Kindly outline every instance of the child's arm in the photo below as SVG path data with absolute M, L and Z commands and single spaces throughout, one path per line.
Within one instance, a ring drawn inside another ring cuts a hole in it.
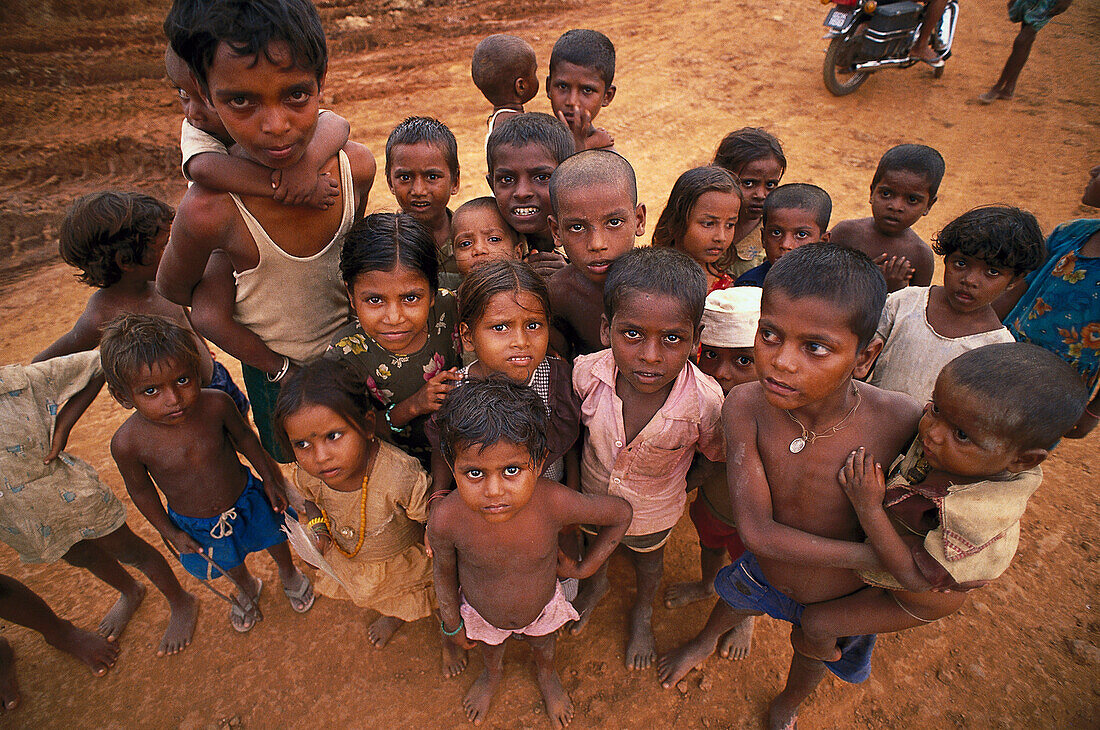
M 75 394 L 62 406 L 57 415 L 50 450 L 42 462 L 47 464 L 54 460 L 66 446 L 69 435 L 74 425 L 96 398 L 105 382 L 104 375 L 98 375 L 89 381 L 87 385 Z
M 79 352 L 83 352 L 97 348 L 101 338 L 101 328 L 104 323 L 102 318 L 90 301 L 84 311 L 74 324 L 71 330 L 56 340 L 32 359 L 34 363 Z
M 220 391 L 204 391 L 203 396 L 215 399 L 219 414 L 222 418 L 224 426 L 236 450 L 248 460 L 256 471 L 264 485 L 264 490 L 275 512 L 281 513 L 286 509 L 288 487 L 281 471 L 273 462 L 262 446 L 256 434 L 246 422 L 229 397 Z
M 444 491 L 452 489 L 453 484 L 453 475 L 438 445 L 434 445 L 432 450 L 431 457 L 431 478 L 432 492 Z
M 433 547 L 433 569 L 434 583 L 443 631 L 448 634 L 456 632 L 446 638 L 457 646 L 468 649 L 476 645 L 466 637 L 459 608 L 460 606 L 456 549 L 448 527 L 449 510 L 442 508 L 450 505 L 442 505 L 429 516 L 426 534 Z M 445 499 L 453 500 L 458 498 L 453 494 Z
M 320 510 L 314 502 L 305 499 L 303 508 L 299 512 L 299 520 L 301 524 L 306 525 L 314 519 L 320 518 L 322 515 Z M 332 542 L 331 535 L 324 531 L 320 532 L 307 528 L 307 533 L 314 539 L 314 543 L 319 553 L 323 556 L 330 547 Z
M 345 119 L 326 109 L 320 113 L 314 135 L 303 156 L 295 165 L 283 171 L 275 171 L 271 178 L 272 184 L 276 186 L 273 196 L 276 201 L 291 205 L 311 205 L 315 207 L 328 208 L 334 203 L 339 193 L 339 184 L 328 175 L 319 174 L 324 165 L 348 144 L 350 125 Z M 326 195 L 319 201 L 317 195 L 323 181 Z
M 441 407 L 447 395 L 453 388 L 455 382 L 463 379 L 455 367 L 438 373 L 425 383 L 416 393 L 395 405 L 389 412 L 389 421 L 396 427 L 404 426 L 417 417 L 435 412 Z
M 917 236 L 916 245 L 908 258 L 912 269 L 912 276 L 908 285 L 923 287 L 931 285 L 935 266 L 935 258 L 931 247 Z
M 564 455 L 565 480 L 564 483 L 567 487 L 576 492 L 581 492 L 580 464 L 584 435 L 582 433 L 571 448 Z
M 592 576 L 610 556 L 625 534 L 632 520 L 632 508 L 627 501 L 619 497 L 582 494 L 551 482 L 543 482 L 538 488 L 551 487 L 548 498 L 563 525 L 582 524 L 594 525 L 602 527 L 587 550 L 583 559 L 578 561 L 566 555 L 559 548 L 558 575 L 565 578 L 572 577 L 582 579 Z
M 893 256 L 883 253 L 874 260 L 882 272 L 887 284 L 888 292 L 892 292 L 910 285 L 915 269 L 906 256 Z
M 601 128 L 595 128 L 592 123 L 592 116 L 588 111 L 582 109 L 579 114 L 574 114 L 574 121 L 570 122 L 566 117 L 563 111 L 557 111 L 556 115 L 559 120 L 568 127 L 574 138 L 576 153 L 590 149 L 609 148 L 614 147 L 614 140 L 608 132 Z

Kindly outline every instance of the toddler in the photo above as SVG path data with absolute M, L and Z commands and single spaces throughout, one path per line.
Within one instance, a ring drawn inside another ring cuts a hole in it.
M 686 476 L 696 449 L 713 461 L 724 461 L 720 415 L 723 394 L 718 384 L 688 360 L 698 345 L 707 284 L 701 268 L 685 255 L 672 249 L 648 247 L 626 252 L 612 264 L 605 284 L 602 341 L 610 349 L 577 358 L 573 375 L 574 387 L 582 401 L 582 420 L 587 429 L 582 458 L 582 489 L 585 494 L 608 494 L 626 497 L 633 509 L 633 518 L 623 542 L 636 571 L 637 594 L 629 615 L 630 627 L 625 662 L 630 669 L 645 669 L 657 659 L 652 627 L 652 605 L 662 576 L 664 547 L 686 503 Z M 572 633 L 582 630 L 596 605 L 609 588 L 605 567 L 583 583 L 575 604 L 581 616 Z
M 861 251 L 873 259 L 881 268 L 891 292 L 910 285 L 926 287 L 930 285 L 935 266 L 931 248 L 910 228 L 927 214 L 937 199 L 938 190 L 944 175 L 945 165 L 942 155 L 932 147 L 916 144 L 902 144 L 889 149 L 880 160 L 870 186 L 872 217 L 842 221 L 836 225 L 831 233 L 835 242 Z
M 574 29 L 566 32 L 558 39 L 552 49 L 546 86 L 546 90 L 554 115 L 569 128 L 574 138 L 577 151 L 600 148 L 614 148 L 614 139 L 603 129 L 595 128 L 593 123 L 600 110 L 610 104 L 617 90 L 613 83 L 615 71 L 615 48 L 609 38 L 598 31 L 583 29 Z
M 684 252 L 701 266 L 706 274 L 709 292 L 733 286 L 734 281 L 725 270 L 730 261 L 730 250 L 741 206 L 741 190 L 735 177 L 722 167 L 706 166 L 688 170 L 677 179 L 654 230 L 652 245 L 672 247 Z
M 451 218 L 451 236 L 453 243 L 455 264 L 460 277 L 465 278 L 473 268 L 491 260 L 503 259 L 522 260 L 524 247 L 516 233 L 503 219 L 494 198 L 486 196 L 470 200 L 458 207 Z
M 464 712 L 477 725 L 484 720 L 501 678 L 505 643 L 510 636 L 525 637 L 533 650 L 537 679 L 552 727 L 568 726 L 575 711 L 554 666 L 555 631 L 578 614 L 565 598 L 559 578 L 589 576 L 606 561 L 627 529 L 631 513 L 629 503 L 616 497 L 585 495 L 540 477 L 547 457 L 545 404 L 533 390 L 503 378 L 473 381 L 452 393 L 439 415 L 442 449 L 455 477 L 456 490 L 440 499 L 429 515 L 428 534 L 434 553 L 435 588 L 442 618 L 441 629 L 458 646 L 469 648 L 480 642 L 486 667 L 463 699 Z M 580 562 L 567 557 L 558 549 L 558 534 L 562 528 L 580 522 L 598 530 L 586 556 Z
M 775 262 L 785 254 L 805 244 L 829 241 L 828 225 L 832 209 L 831 199 L 827 192 L 817 186 L 803 183 L 794 183 L 777 187 L 765 200 L 761 220 L 761 237 L 767 260 L 763 263 L 739 276 L 736 281 L 737 286 L 762 286 L 767 273 Z
M 266 549 L 277 564 L 285 595 L 296 612 L 308 611 L 314 600 L 311 582 L 295 568 L 278 515 L 286 506 L 284 477 L 265 453 L 256 436 L 224 393 L 202 388 L 198 379 L 199 356 L 190 334 L 162 317 L 123 313 L 106 327 L 100 349 L 109 392 L 124 408 L 136 410 L 111 439 L 111 451 L 134 504 L 178 554 L 186 571 L 201 579 L 214 579 L 226 571 L 243 591 L 230 606 L 230 623 L 237 632 L 248 632 L 262 616 L 258 608 L 263 582 L 251 574 L 244 562 L 247 554 Z M 263 481 L 238 461 L 237 453 L 244 454 Z M 168 502 L 163 506 L 157 489 Z
M 475 85 L 494 108 L 487 120 L 487 136 L 493 132 L 498 119 L 525 111 L 523 106 L 537 95 L 539 88 L 538 70 L 535 52 L 527 42 L 515 36 L 504 34 L 493 34 L 480 41 L 475 48 L 471 63 L 471 74 Z
M 945 226 L 936 238 L 935 251 L 944 257 L 944 282 L 942 286 L 922 287 L 912 286 L 889 295 L 875 337 L 884 343 L 869 382 L 884 389 L 905 392 L 924 403 L 930 398 L 939 371 L 958 354 L 986 344 L 1014 341 L 1012 335 L 1001 323 L 991 305 L 1012 284 L 1040 266 L 1045 258 L 1042 233 L 1033 215 L 1016 207 L 988 206 L 969 211 Z

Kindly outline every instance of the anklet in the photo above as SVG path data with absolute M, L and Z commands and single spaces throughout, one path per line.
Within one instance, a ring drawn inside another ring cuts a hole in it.
M 464 619 L 460 619 L 460 622 L 458 626 L 454 631 L 446 631 L 444 620 L 440 622 L 441 631 L 445 636 L 452 637 L 458 634 L 464 627 Z

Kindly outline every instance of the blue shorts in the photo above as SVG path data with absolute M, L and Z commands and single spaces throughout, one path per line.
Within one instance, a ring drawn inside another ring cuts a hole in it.
M 216 361 L 213 361 L 213 374 L 209 387 L 222 391 L 230 396 L 242 416 L 246 416 L 249 409 L 249 401 L 245 395 L 234 382 L 229 372 L 223 365 Z
M 760 613 L 800 626 L 800 619 L 805 606 L 793 600 L 770 585 L 764 577 L 757 560 L 752 553 L 746 551 L 739 560 L 723 568 L 718 574 L 714 583 L 717 593 L 729 606 L 738 611 Z M 871 658 L 876 639 L 876 634 L 841 638 L 837 643 L 843 654 L 839 660 L 823 663 L 831 672 L 844 681 L 851 683 L 860 683 L 867 679 L 871 670 Z
M 220 516 L 198 518 L 181 515 L 167 507 L 168 515 L 177 526 L 204 547 L 204 554 L 210 557 L 223 569 L 229 570 L 242 564 L 247 555 L 286 542 L 286 534 L 282 531 L 283 517 L 274 511 L 263 490 L 263 483 L 245 468 L 248 477 L 246 487 L 234 505 Z M 197 578 L 205 580 L 219 577 L 222 573 L 196 552 L 180 555 L 180 562 L 187 571 Z

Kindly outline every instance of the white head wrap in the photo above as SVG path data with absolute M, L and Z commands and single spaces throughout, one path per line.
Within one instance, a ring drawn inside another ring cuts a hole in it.
M 737 348 L 753 346 L 760 316 L 760 308 L 762 288 L 753 286 L 740 286 L 715 291 L 707 296 L 702 320 L 703 328 L 701 335 L 701 344 L 714 347 Z

